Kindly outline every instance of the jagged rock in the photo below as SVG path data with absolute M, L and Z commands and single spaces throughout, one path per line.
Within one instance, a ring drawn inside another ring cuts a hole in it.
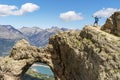
M 101 29 L 109 33 L 114 34 L 120 36 L 120 11 L 117 12 L 116 12 L 109 18 L 108 18 L 106 22 Z
M 16 44 L 11 51 L 11 52 L 10 56 L 3 58 L 1 56 L 0 61 L 0 79 L 3 80 L 20 80 L 21 78 L 32 64 L 36 62 L 40 62 L 49 65 L 54 74 L 56 80 L 120 80 L 120 37 L 107 33 L 96 27 L 90 26 L 85 26 L 82 31 L 77 31 L 73 30 L 64 32 L 60 32 L 54 36 L 51 37 L 49 41 L 49 43 L 46 48 L 38 48 L 34 46 L 30 46 L 30 45 L 27 41 L 23 40 L 22 40 L 17 43 Z
M 26 41 L 24 39 L 22 40 L 17 43 L 16 43 L 11 52 L 10 56 L 3 58 L 1 56 L 0 61 L 1 61 L 0 64 L 0 78 L 1 76 L 0 80 L 21 80 L 21 78 L 33 63 L 38 62 L 40 62 L 50 64 L 50 55 L 47 55 L 48 51 L 47 53 L 45 50 L 38 48 L 34 46 L 30 46 L 30 44 Z
M 1 60 L 0 65 L 0 73 L 1 80 L 2 80 L 2 78 L 6 80 L 20 80 L 21 78 L 28 69 L 33 63 L 38 62 L 44 63 L 49 65 L 53 72 L 56 80 L 119 80 L 120 78 L 120 38 L 118 37 L 105 32 L 95 27 L 90 26 L 86 26 L 81 32 L 76 31 L 72 31 L 60 32 L 54 36 L 53 35 L 50 39 L 49 45 L 45 48 L 44 49 L 35 47 L 34 46 L 30 46 L 29 43 L 24 40 L 19 41 L 13 48 L 9 57 L 1 58 L 0 59 Z
M 120 56 L 119 54 L 120 50 L 120 38 L 107 33 L 102 31 L 97 28 L 91 26 L 87 26 L 80 32 L 66 32 L 55 36 L 50 39 L 50 44 L 53 45 L 54 54 L 51 56 L 56 55 L 56 57 L 52 58 L 54 68 L 53 72 L 56 74 L 54 75 L 58 78 L 55 80 L 119 80 L 120 78 Z

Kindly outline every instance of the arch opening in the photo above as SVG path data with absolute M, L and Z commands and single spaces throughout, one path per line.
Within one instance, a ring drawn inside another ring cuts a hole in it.
M 23 80 L 55 80 L 54 75 L 52 71 L 48 65 L 43 63 L 37 62 L 33 64 L 27 71 L 24 75 L 22 79 Z

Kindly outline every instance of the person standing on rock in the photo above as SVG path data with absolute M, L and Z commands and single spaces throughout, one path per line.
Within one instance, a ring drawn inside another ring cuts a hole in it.
M 95 20 L 94 24 L 92 25 L 94 26 L 98 26 L 98 22 L 100 18 L 101 17 L 95 16 L 96 17 L 93 16 Z

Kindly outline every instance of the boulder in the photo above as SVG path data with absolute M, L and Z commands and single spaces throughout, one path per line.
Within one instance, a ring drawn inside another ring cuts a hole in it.
M 120 36 L 120 11 L 116 12 L 106 20 L 106 22 L 102 27 L 101 29 L 107 32 L 115 35 Z

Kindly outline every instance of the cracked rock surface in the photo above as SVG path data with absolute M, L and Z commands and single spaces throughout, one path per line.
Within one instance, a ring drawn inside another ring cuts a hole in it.
M 109 33 L 105 32 L 99 28 L 91 26 L 85 26 L 82 31 L 69 30 L 71 31 L 60 32 L 50 38 L 49 43 L 45 48 L 38 48 L 34 46 L 31 46 L 27 41 L 23 40 L 20 41 L 16 43 L 11 51 L 10 55 L 6 57 L 0 57 L 0 80 L 21 80 L 21 79 L 25 73 L 33 63 L 38 62 L 43 63 L 49 65 L 54 74 L 56 80 L 120 80 L 120 37 L 114 35 Z

